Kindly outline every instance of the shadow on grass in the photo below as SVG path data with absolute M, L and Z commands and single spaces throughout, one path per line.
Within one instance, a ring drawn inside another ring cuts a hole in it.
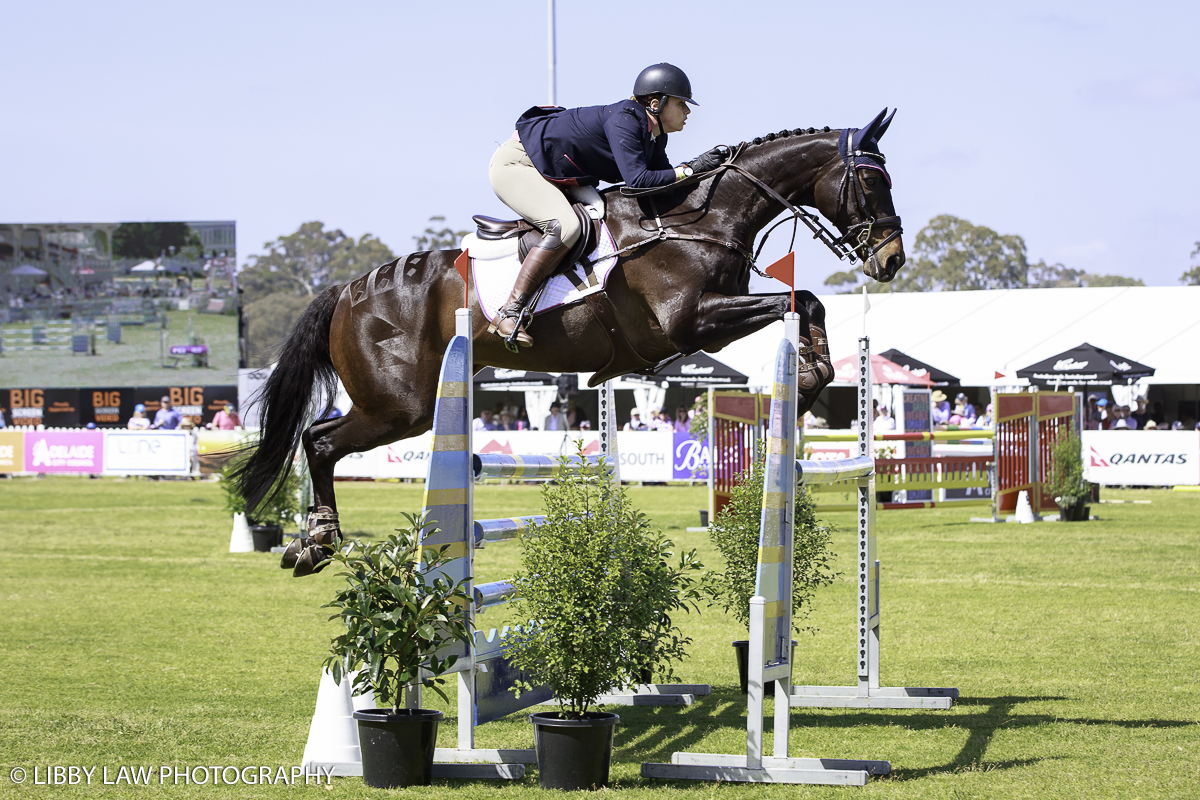
M 1034 727 L 1047 724 L 1106 725 L 1127 728 L 1174 728 L 1197 725 L 1194 721 L 1153 719 L 1129 720 L 1065 717 L 1054 714 L 1013 714 L 1014 707 L 1025 703 L 1071 700 L 1062 696 L 1004 696 L 988 698 L 965 698 L 958 701 L 953 712 L 848 709 L 842 714 L 811 715 L 791 713 L 792 734 L 801 736 L 805 728 L 899 727 L 914 731 L 954 728 L 968 730 L 968 738 L 959 751 L 942 764 L 916 769 L 893 769 L 888 779 L 903 781 L 969 771 L 992 771 L 1032 765 L 1048 759 L 1019 759 L 988 761 L 985 754 L 997 731 Z M 746 700 L 736 689 L 714 687 L 712 695 L 683 712 L 677 707 L 621 709 L 622 721 L 629 726 L 619 730 L 615 748 L 625 757 L 645 761 L 670 762 L 672 753 L 692 750 L 716 728 L 746 729 Z M 771 711 L 768 706 L 765 716 L 765 727 L 769 732 Z

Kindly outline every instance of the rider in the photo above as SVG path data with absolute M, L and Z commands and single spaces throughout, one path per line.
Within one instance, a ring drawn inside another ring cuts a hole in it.
M 500 146 L 489 163 L 489 181 L 499 199 L 544 233 L 542 240 L 527 253 L 509 299 L 499 313 L 496 333 L 507 340 L 516 328 L 515 343 L 527 347 L 534 343 L 524 328 L 526 309 L 535 290 L 557 267 L 581 235 L 579 221 L 560 187 L 624 182 L 632 188 L 661 187 L 722 164 L 724 156 L 718 147 L 683 165 L 673 168 L 665 153 L 668 134 L 682 131 L 693 104 L 690 81 L 682 70 L 665 62 L 645 68 L 635 80 L 632 98 L 609 105 L 578 108 L 533 107 L 518 119 L 514 135 Z

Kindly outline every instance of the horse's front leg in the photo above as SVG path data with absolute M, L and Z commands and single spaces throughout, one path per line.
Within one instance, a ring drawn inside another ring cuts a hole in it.
M 701 296 L 692 315 L 680 315 L 680 324 L 670 326 L 666 331 L 672 342 L 681 353 L 692 353 L 698 350 L 715 351 L 782 318 L 790 308 L 790 294 L 758 295 L 724 295 L 716 293 L 706 293 Z M 833 376 L 825 328 L 825 309 L 812 292 L 798 291 L 796 295 L 796 311 L 800 316 L 800 349 L 801 363 L 798 384 L 800 396 L 799 414 L 803 414 L 810 409 Z
M 787 295 L 724 295 L 708 291 L 702 295 L 692 312 L 679 314 L 665 330 L 672 343 L 680 352 L 688 354 L 701 350 L 716 351 L 728 344 L 778 321 L 788 309 Z M 802 332 L 806 329 L 802 319 Z

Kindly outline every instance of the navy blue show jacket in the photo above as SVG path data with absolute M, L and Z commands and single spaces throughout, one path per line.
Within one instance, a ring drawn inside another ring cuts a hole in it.
M 521 142 L 532 162 L 542 175 L 552 181 L 571 184 L 624 183 L 633 188 L 648 188 L 666 185 L 676 181 L 675 173 L 666 155 L 667 134 L 652 138 L 645 109 L 634 100 L 624 100 L 610 105 L 566 109 L 555 107 L 533 107 L 521 116 L 515 125 Z

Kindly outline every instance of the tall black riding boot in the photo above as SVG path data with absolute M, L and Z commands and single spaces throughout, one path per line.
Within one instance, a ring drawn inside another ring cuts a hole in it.
M 506 346 L 515 352 L 517 347 L 532 347 L 533 341 L 525 329 L 527 310 L 531 297 L 544 280 L 551 275 L 571 248 L 561 240 L 561 224 L 553 219 L 548 225 L 543 238 L 527 253 L 507 303 L 501 309 L 495 326 L 497 334 L 506 340 Z

